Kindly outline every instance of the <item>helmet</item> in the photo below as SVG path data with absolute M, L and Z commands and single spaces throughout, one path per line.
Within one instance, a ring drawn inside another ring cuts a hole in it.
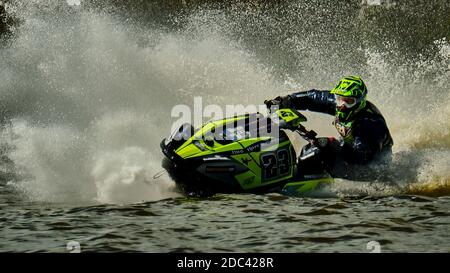
M 360 77 L 356 76 L 346 76 L 340 80 L 336 87 L 332 89 L 330 93 L 335 95 L 336 99 L 336 117 L 341 121 L 351 121 L 355 114 L 365 107 L 366 103 L 367 88 L 365 84 Z

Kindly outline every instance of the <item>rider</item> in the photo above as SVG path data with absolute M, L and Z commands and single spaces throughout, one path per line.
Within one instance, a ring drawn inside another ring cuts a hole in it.
M 373 177 L 367 166 L 382 166 L 389 163 L 391 157 L 393 141 L 386 124 L 385 120 L 378 109 L 370 102 L 366 100 L 367 92 L 367 87 L 359 76 L 346 76 L 340 80 L 336 87 L 329 91 L 312 90 L 294 93 L 286 96 L 279 96 L 272 100 L 266 101 L 267 106 L 277 105 L 281 108 L 290 108 L 320 112 L 335 116 L 333 123 L 340 135 L 339 139 L 331 138 L 318 138 L 316 145 L 322 148 L 322 162 L 326 165 L 333 176 L 354 179 L 363 179 L 368 176 Z

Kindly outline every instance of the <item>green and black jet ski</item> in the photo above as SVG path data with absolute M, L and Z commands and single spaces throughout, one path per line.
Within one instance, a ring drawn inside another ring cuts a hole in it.
M 333 178 L 328 173 L 315 159 L 320 152 L 315 132 L 307 130 L 301 123 L 307 120 L 305 116 L 293 109 L 280 109 L 266 117 L 259 113 L 249 114 L 227 118 L 206 123 L 195 129 L 188 123 L 184 124 L 169 137 L 161 142 L 161 149 L 165 156 L 162 165 L 183 192 L 188 195 L 207 196 L 217 193 L 261 193 L 276 192 L 300 196 L 307 195 L 332 182 Z M 296 132 L 302 137 L 309 142 L 302 150 L 298 158 L 285 130 L 290 130 Z

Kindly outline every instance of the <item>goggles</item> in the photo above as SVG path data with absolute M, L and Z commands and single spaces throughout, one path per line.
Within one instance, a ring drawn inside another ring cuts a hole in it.
M 350 108 L 356 105 L 358 101 L 359 100 L 354 97 L 344 97 L 339 95 L 335 95 L 336 103 L 337 107 L 341 107 L 340 108 L 345 106 L 346 108 Z

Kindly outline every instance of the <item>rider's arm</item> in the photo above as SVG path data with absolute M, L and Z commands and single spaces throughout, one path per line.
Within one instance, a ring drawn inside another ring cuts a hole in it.
M 326 113 L 334 116 L 336 107 L 334 95 L 329 93 L 331 92 L 326 90 L 322 91 L 313 89 L 313 90 L 298 92 L 289 95 L 290 99 L 291 107 L 300 110 L 305 110 Z

